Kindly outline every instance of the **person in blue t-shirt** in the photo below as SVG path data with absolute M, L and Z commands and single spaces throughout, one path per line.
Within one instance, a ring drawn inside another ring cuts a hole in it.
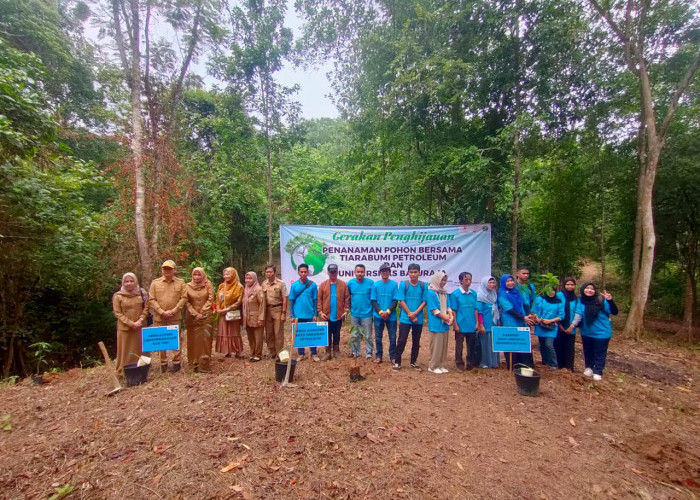
M 303 263 L 298 266 L 297 271 L 300 279 L 292 284 L 289 293 L 289 301 L 290 317 L 294 323 L 298 323 L 311 322 L 316 320 L 317 308 L 317 285 L 308 278 L 308 265 Z M 321 361 L 317 354 L 317 347 L 311 347 L 311 356 L 314 361 Z M 305 348 L 299 348 L 298 353 L 303 361 L 305 353 Z
M 529 284 L 530 273 L 529 269 L 525 267 L 518 268 L 516 275 L 516 287 L 523 298 L 523 308 L 526 315 L 530 315 L 537 295 L 535 287 L 530 282 Z
M 450 299 L 445 287 L 447 280 L 447 276 L 443 271 L 438 271 L 432 276 L 427 295 L 428 323 L 428 327 L 430 334 L 430 349 L 431 353 L 428 371 L 435 374 L 443 374 L 449 372 L 445 366 L 447 355 L 449 330 L 455 319 L 452 309 L 450 307 Z
M 525 312 L 523 297 L 516 287 L 516 283 L 512 275 L 502 275 L 498 292 L 498 303 L 500 310 L 500 316 L 501 326 L 512 327 L 530 327 L 534 326 L 535 320 L 534 316 Z M 504 352 L 506 367 L 512 371 L 514 364 L 522 364 L 534 368 L 534 360 L 531 352 L 527 353 Z
M 397 283 L 389 278 L 392 269 L 388 263 L 385 263 L 380 266 L 379 271 L 381 280 L 375 282 L 372 289 L 371 298 L 372 306 L 374 310 L 373 316 L 375 337 L 376 352 L 375 363 L 381 363 L 383 356 L 383 333 L 384 327 L 386 327 L 389 340 L 389 357 L 393 366 L 396 354 L 396 331 L 397 327 L 396 312 L 397 301 L 395 295 L 398 287 Z
M 564 315 L 564 303 L 559 296 L 555 294 L 555 289 L 547 290 L 541 295 L 536 298 L 532 311 L 537 317 L 537 323 L 535 327 L 535 334 L 538 338 L 539 346 L 542 359 L 542 363 L 552 370 L 558 369 L 558 363 L 556 353 L 554 347 L 554 341 L 557 335 L 558 325 Z
M 477 294 L 469 288 L 472 282 L 472 275 L 468 272 L 461 272 L 459 276 L 460 287 L 453 291 L 450 295 L 450 305 L 457 318 L 454 324 L 455 352 L 455 360 L 458 371 L 463 371 L 465 367 L 465 360 L 463 356 L 463 349 L 465 342 L 467 347 L 466 364 L 466 369 L 470 370 L 479 366 L 481 359 L 481 352 L 478 345 L 478 341 L 476 332 L 478 319 Z
M 554 342 L 554 347 L 557 358 L 557 364 L 560 369 L 566 368 L 572 372 L 574 371 L 575 351 L 575 329 L 571 324 L 575 315 L 575 310 L 578 303 L 578 298 L 575 292 L 576 280 L 572 277 L 566 277 L 563 282 L 563 289 L 556 294 L 564 304 L 564 316 L 558 326 L 558 332 Z
M 399 334 L 397 342 L 396 358 L 392 368 L 398 371 L 401 367 L 401 358 L 407 342 L 409 331 L 412 336 L 412 343 L 410 359 L 412 369 L 420 370 L 417 360 L 423 323 L 423 313 L 427 300 L 427 286 L 419 280 L 420 268 L 418 264 L 412 263 L 408 267 L 409 280 L 399 284 L 397 290 L 396 298 L 401 311 L 399 319 Z
M 477 329 L 480 335 L 481 355 L 481 368 L 498 368 L 500 365 L 500 353 L 493 351 L 493 345 L 492 330 L 493 326 L 498 326 L 500 315 L 498 307 L 498 295 L 496 291 L 497 285 L 495 278 L 489 275 L 482 278 L 479 291 L 477 293 L 477 305 L 479 312 L 479 322 Z
M 574 319 L 572 323 L 574 326 L 580 326 L 580 330 L 585 364 L 584 376 L 588 377 L 592 376 L 594 381 L 601 381 L 606 362 L 607 351 L 612 332 L 610 316 L 618 314 L 618 309 L 612 298 L 611 294 L 605 290 L 599 295 L 593 283 L 589 282 L 583 284 L 580 288 L 580 296 Z
M 358 264 L 355 268 L 355 277 L 348 282 L 348 289 L 350 293 L 351 333 L 351 348 L 353 357 L 361 357 L 361 342 L 363 338 L 365 340 L 366 358 L 371 359 L 373 354 L 372 315 L 371 292 L 374 284 L 372 280 L 365 277 L 366 270 L 364 265 Z

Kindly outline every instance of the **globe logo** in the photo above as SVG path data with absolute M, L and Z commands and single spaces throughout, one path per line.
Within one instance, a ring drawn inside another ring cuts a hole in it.
M 323 243 L 317 240 L 313 236 L 303 233 L 291 239 L 285 246 L 285 251 L 290 254 L 291 264 L 295 270 L 299 264 L 304 263 L 309 266 L 309 276 L 313 276 L 319 274 L 324 268 L 328 256 L 322 252 L 323 248 Z

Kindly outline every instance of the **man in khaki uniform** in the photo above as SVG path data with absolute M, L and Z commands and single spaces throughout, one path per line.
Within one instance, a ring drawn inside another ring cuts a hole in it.
M 187 288 L 184 280 L 175 277 L 176 265 L 173 260 L 166 260 L 161 267 L 163 276 L 152 281 L 149 291 L 149 305 L 154 317 L 153 326 L 179 325 L 182 318 L 182 311 L 187 299 Z M 180 370 L 181 364 L 181 348 L 173 352 L 171 370 L 175 372 Z M 168 368 L 167 351 L 160 351 L 161 372 L 165 372 Z
M 282 280 L 276 278 L 276 269 L 274 265 L 268 265 L 265 270 L 266 281 L 265 279 L 261 285 L 266 299 L 265 330 L 266 341 L 270 355 L 274 357 L 279 352 L 284 348 L 284 325 L 286 318 L 288 303 L 286 286 Z

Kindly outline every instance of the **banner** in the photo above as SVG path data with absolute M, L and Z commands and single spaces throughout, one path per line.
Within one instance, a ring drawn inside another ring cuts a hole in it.
M 142 328 L 142 352 L 152 352 L 164 350 L 177 350 L 180 348 L 179 339 L 179 325 L 167 325 L 169 326 L 149 327 Z
M 509 352 L 528 353 L 532 352 L 530 331 L 530 327 L 500 327 L 494 326 L 492 329 L 492 350 L 495 352 Z
M 491 228 L 489 224 L 456 226 L 376 227 L 308 226 L 281 225 L 280 229 L 281 275 L 288 288 L 298 279 L 297 266 L 302 263 L 309 265 L 309 278 L 319 284 L 327 279 L 327 266 L 332 263 L 339 266 L 339 278 L 347 282 L 354 277 L 354 269 L 357 264 L 364 264 L 367 271 L 366 276 L 373 280 L 381 279 L 378 272 L 380 265 L 387 261 L 392 268 L 391 279 L 401 282 L 408 279 L 408 266 L 412 263 L 420 264 L 421 270 L 420 279 L 427 283 L 436 271 L 444 271 L 448 276 L 447 288 L 451 291 L 459 286 L 458 275 L 465 270 L 473 274 L 472 288 L 476 290 L 482 277 L 491 274 Z

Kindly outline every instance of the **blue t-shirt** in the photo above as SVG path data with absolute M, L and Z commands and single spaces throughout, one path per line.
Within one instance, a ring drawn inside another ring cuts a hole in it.
M 495 326 L 493 320 L 493 305 L 485 302 L 477 301 L 477 305 L 478 311 L 482 316 L 483 325 L 486 332 L 490 332 L 493 326 Z
M 370 299 L 376 301 L 380 309 L 383 311 L 387 310 L 395 299 L 395 296 L 398 285 L 395 281 L 391 280 L 385 283 L 382 280 L 374 282 Z M 390 315 L 388 321 L 396 321 L 396 311 L 395 309 L 390 312 Z M 376 318 L 381 318 L 375 310 L 372 315 Z
M 576 299 L 569 302 L 569 321 L 567 325 L 564 321 L 565 316 L 562 316 L 562 320 L 561 324 L 563 328 L 568 328 L 573 320 L 576 313 L 576 308 L 579 302 L 578 296 Z M 566 298 L 561 291 L 556 294 L 564 304 L 565 310 L 566 308 Z M 575 328 L 572 330 L 572 334 L 575 335 L 577 330 Z M 566 313 L 566 310 L 563 312 Z
M 307 279 L 307 283 L 302 283 L 299 279 L 290 286 L 289 301 L 293 303 L 290 308 L 291 318 L 293 318 L 309 320 L 316 316 L 317 310 L 317 285 L 313 282 Z
M 360 319 L 372 317 L 371 294 L 374 282 L 370 279 L 366 278 L 361 282 L 354 278 L 348 282 L 348 287 L 350 294 L 351 307 L 350 312 L 352 317 Z
M 520 293 L 523 299 L 523 306 L 525 311 L 525 315 L 528 315 L 532 310 L 537 294 L 534 286 L 530 283 L 523 285 L 518 284 L 516 280 L 516 288 Z
M 395 300 L 404 302 L 410 311 L 414 311 L 419 307 L 422 302 L 427 302 L 427 296 L 428 286 L 419 281 L 416 285 L 413 285 L 408 281 L 398 284 Z M 423 324 L 423 316 L 422 312 L 416 316 L 417 322 L 413 323 L 403 309 L 401 309 L 399 320 L 400 323 L 407 324 Z
M 427 303 L 426 307 L 428 310 L 428 328 L 430 332 L 441 333 L 449 330 L 449 325 L 432 312 L 440 309 L 440 304 L 438 294 L 435 290 L 428 290 L 427 295 Z M 447 295 L 447 307 L 449 308 L 450 299 Z
M 498 299 L 498 304 L 501 312 L 500 317 L 501 326 L 509 327 L 525 327 L 527 326 L 524 319 L 517 318 L 506 312 L 513 309 L 513 305 L 507 297 L 500 296 Z
M 603 339 L 612 338 L 612 327 L 609 315 L 612 314 L 609 302 L 605 299 L 603 299 L 603 310 L 599 313 L 591 325 L 587 324 L 585 320 L 585 305 L 579 300 L 578 304 L 576 308 L 576 313 L 581 315 L 582 317 L 579 327 L 581 335 L 596 338 Z
M 562 299 L 557 303 L 550 303 L 542 297 L 538 296 L 535 301 L 533 312 L 541 319 L 553 319 L 557 317 L 564 319 L 565 305 Z M 557 336 L 558 330 L 558 324 L 552 324 L 553 328 L 549 329 L 540 325 L 536 325 L 535 330 L 535 336 L 547 338 L 553 338 Z
M 330 313 L 329 317 L 330 321 L 337 321 L 337 283 L 330 283 Z
M 475 292 L 470 289 L 468 294 L 461 286 L 450 294 L 450 299 L 449 303 L 452 310 L 456 312 L 456 320 L 460 330 L 463 333 L 472 333 L 476 331 L 476 323 L 475 310 L 477 310 L 477 296 Z

